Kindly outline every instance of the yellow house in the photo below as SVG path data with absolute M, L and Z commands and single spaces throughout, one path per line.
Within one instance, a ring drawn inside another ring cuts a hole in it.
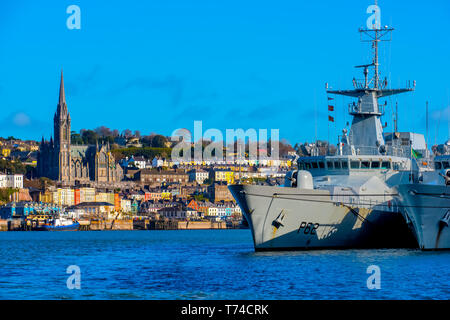
M 2 152 L 3 157 L 9 157 L 11 153 L 11 149 L 5 148 L 4 149 L 3 147 Z
M 63 205 L 68 206 L 74 205 L 74 190 L 69 188 L 59 188 L 54 192 L 53 193 L 53 203 L 58 205 L 61 206 Z
M 207 215 L 210 216 L 217 216 L 218 214 L 218 208 L 216 207 L 209 207 L 208 210 Z
M 161 199 L 165 199 L 169 200 L 173 197 L 172 196 L 171 192 L 162 192 L 161 195 Z
M 53 192 L 47 191 L 44 192 L 39 194 L 39 201 L 45 203 L 53 203 Z
M 233 171 L 217 170 L 215 173 L 214 180 L 217 181 L 224 181 L 228 183 L 226 184 L 233 184 L 234 182 L 234 173 Z

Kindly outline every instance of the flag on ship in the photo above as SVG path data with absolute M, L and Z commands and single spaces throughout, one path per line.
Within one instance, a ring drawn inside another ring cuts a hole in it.
M 334 111 L 334 106 L 330 105 L 328 105 L 328 110 L 330 111 Z
M 411 152 L 413 157 L 417 160 L 417 159 L 421 159 L 422 158 L 422 154 L 421 153 L 417 151 L 412 148 L 411 147 Z
M 328 116 L 328 120 L 331 122 L 334 122 L 334 118 L 332 116 Z

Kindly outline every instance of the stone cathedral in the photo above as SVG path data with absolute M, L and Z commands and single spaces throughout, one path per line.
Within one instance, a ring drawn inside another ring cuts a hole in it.
M 110 151 L 110 144 L 82 145 L 71 145 L 71 120 L 66 103 L 65 96 L 63 74 L 61 70 L 61 77 L 59 97 L 59 101 L 54 118 L 54 139 L 52 136 L 48 142 L 43 138 L 39 148 L 37 169 L 39 177 L 45 177 L 62 182 L 71 184 L 91 181 L 102 182 L 118 182 L 122 180 L 123 176 L 122 168 L 118 165 L 116 165 L 114 157 Z

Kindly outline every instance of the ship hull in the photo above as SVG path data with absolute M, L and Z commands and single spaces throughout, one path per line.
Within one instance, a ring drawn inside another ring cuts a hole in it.
M 398 247 L 412 247 L 417 246 L 401 214 L 396 212 L 380 210 L 375 208 L 357 209 L 333 202 L 328 191 L 266 186 L 244 185 L 231 185 L 229 189 L 240 206 L 252 232 L 255 251 L 278 250 L 297 250 L 337 248 L 375 248 Z
M 419 245 L 422 250 L 431 250 L 450 249 L 450 228 L 448 224 L 450 213 L 450 187 L 442 185 L 412 184 L 398 185 L 399 198 L 403 208 L 402 212 L 406 220 L 412 229 Z

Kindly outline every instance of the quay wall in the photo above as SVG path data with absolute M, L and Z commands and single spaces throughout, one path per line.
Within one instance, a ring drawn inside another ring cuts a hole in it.
M 202 229 L 226 229 L 226 223 L 224 222 L 220 222 L 200 221 L 179 221 L 178 224 L 178 229 L 187 229 L 191 230 Z
M 120 220 L 109 219 L 105 220 L 92 220 L 88 226 L 87 230 L 133 230 L 133 221 L 131 220 Z M 87 226 L 86 221 L 81 224 L 82 229 L 84 228 L 83 227 Z

